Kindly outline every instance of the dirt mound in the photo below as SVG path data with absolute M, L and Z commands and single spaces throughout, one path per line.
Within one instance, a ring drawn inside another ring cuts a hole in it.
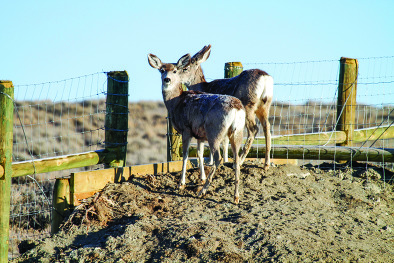
M 214 261 L 233 262 L 295 262 L 299 261 L 342 262 L 394 262 L 394 199 L 393 186 L 380 180 L 381 169 L 371 168 L 336 170 L 323 170 L 316 167 L 301 168 L 297 166 L 283 165 L 264 171 L 262 163 L 248 162 L 241 169 L 240 205 L 233 204 L 234 174 L 230 164 L 221 166 L 216 175 L 206 196 L 202 199 L 197 197 L 196 189 L 200 186 L 198 169 L 188 170 L 186 190 L 176 190 L 181 173 L 172 173 L 142 178 L 134 178 L 122 184 L 109 184 L 99 193 L 85 201 L 68 219 L 59 233 L 38 243 L 14 262 L 210 262 Z M 385 171 L 386 176 L 392 173 Z

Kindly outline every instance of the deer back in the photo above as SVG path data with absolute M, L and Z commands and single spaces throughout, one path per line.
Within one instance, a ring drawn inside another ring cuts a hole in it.
M 167 110 L 171 111 L 172 121 L 175 129 L 182 134 L 185 132 L 198 139 L 206 139 L 206 129 L 215 127 L 218 128 L 218 125 L 226 126 L 230 120 L 229 115 L 235 114 L 231 112 L 234 110 L 238 111 L 243 109 L 242 103 L 237 99 L 233 97 L 225 95 L 207 94 L 196 91 L 185 91 L 180 95 L 178 103 L 173 108 Z
M 240 99 L 243 105 L 247 105 L 251 103 L 259 103 L 260 101 L 264 102 L 270 95 L 272 98 L 272 85 L 267 85 L 272 81 L 272 77 L 264 71 L 257 69 L 252 69 L 244 71 L 239 75 L 232 78 L 226 79 L 219 79 L 209 82 L 203 82 L 193 85 L 188 88 L 191 90 L 197 90 L 209 93 L 230 95 L 236 97 Z

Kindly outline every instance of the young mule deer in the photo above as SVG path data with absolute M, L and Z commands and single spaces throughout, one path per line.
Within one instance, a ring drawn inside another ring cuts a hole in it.
M 180 190 L 185 187 L 185 177 L 189 146 L 192 137 L 196 138 L 198 143 L 198 154 L 201 176 L 201 180 L 205 182 L 205 176 L 203 160 L 204 141 L 207 140 L 214 159 L 214 164 L 201 191 L 199 192 L 199 196 L 205 195 L 215 172 L 220 163 L 220 152 L 219 145 L 227 135 L 228 137 L 234 154 L 235 184 L 234 203 L 239 203 L 239 197 L 240 159 L 239 152 L 241 147 L 245 122 L 245 110 L 240 100 L 234 97 L 226 95 L 208 94 L 197 91 L 183 91 L 180 75 L 190 66 L 191 58 L 189 54 L 182 56 L 176 64 L 168 63 L 162 63 L 158 57 L 152 54 L 148 54 L 148 60 L 149 64 L 160 71 L 162 82 L 162 93 L 164 102 L 168 111 L 172 117 L 171 121 L 175 129 L 182 135 L 183 153 L 183 163 L 181 179 L 179 186 Z
M 265 72 L 259 69 L 253 69 L 244 71 L 238 76 L 228 79 L 218 79 L 207 83 L 200 64 L 207 60 L 210 54 L 211 44 L 203 48 L 192 57 L 190 65 L 182 71 L 181 78 L 182 83 L 186 85 L 189 90 L 200 91 L 215 94 L 224 94 L 233 96 L 239 99 L 245 107 L 246 115 L 246 126 L 248 134 L 247 140 L 241 155 L 241 164 L 243 163 L 250 149 L 258 131 L 258 126 L 255 119 L 257 115 L 263 127 L 266 145 L 265 164 L 265 170 L 269 169 L 270 161 L 271 139 L 269 118 L 269 111 L 273 96 L 273 78 Z M 224 148 L 228 147 L 228 141 Z M 224 154 L 228 151 L 224 150 Z

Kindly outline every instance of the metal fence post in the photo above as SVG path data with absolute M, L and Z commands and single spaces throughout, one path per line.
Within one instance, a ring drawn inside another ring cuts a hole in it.
M 0 263 L 8 262 L 9 232 L 10 206 L 11 183 L 12 173 L 12 158 L 13 136 L 13 130 L 14 88 L 11 81 L 0 81 L 0 165 L 4 171 L 4 174 L 0 178 Z
M 125 166 L 127 149 L 128 118 L 128 85 L 129 79 L 126 71 L 113 71 L 107 73 L 107 97 L 106 106 L 105 129 L 105 148 L 109 151 L 115 151 L 117 155 L 116 159 L 109 163 L 109 167 L 121 167 Z
M 357 87 L 358 67 L 358 63 L 357 59 L 341 57 L 340 62 L 339 82 L 338 89 L 337 114 L 337 131 L 344 131 L 346 135 L 346 140 L 344 143 L 336 144 L 339 146 L 346 146 L 351 147 L 353 143 L 353 136 L 355 125 L 355 117 L 356 103 Z

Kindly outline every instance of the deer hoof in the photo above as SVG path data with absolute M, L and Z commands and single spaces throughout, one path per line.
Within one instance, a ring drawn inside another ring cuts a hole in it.
M 180 190 L 184 190 L 185 188 L 185 184 L 179 184 L 178 189 Z
M 234 197 L 234 202 L 235 204 L 239 204 L 239 197 Z
M 199 192 L 197 193 L 201 192 L 202 188 L 203 190 L 203 186 L 198 186 L 195 191 L 195 192 Z
M 264 169 L 265 171 L 269 170 L 270 165 L 269 164 L 265 164 Z
M 201 190 L 198 195 L 199 198 L 200 196 L 200 198 L 204 196 L 206 193 L 205 189 L 204 188 L 202 189 Z

